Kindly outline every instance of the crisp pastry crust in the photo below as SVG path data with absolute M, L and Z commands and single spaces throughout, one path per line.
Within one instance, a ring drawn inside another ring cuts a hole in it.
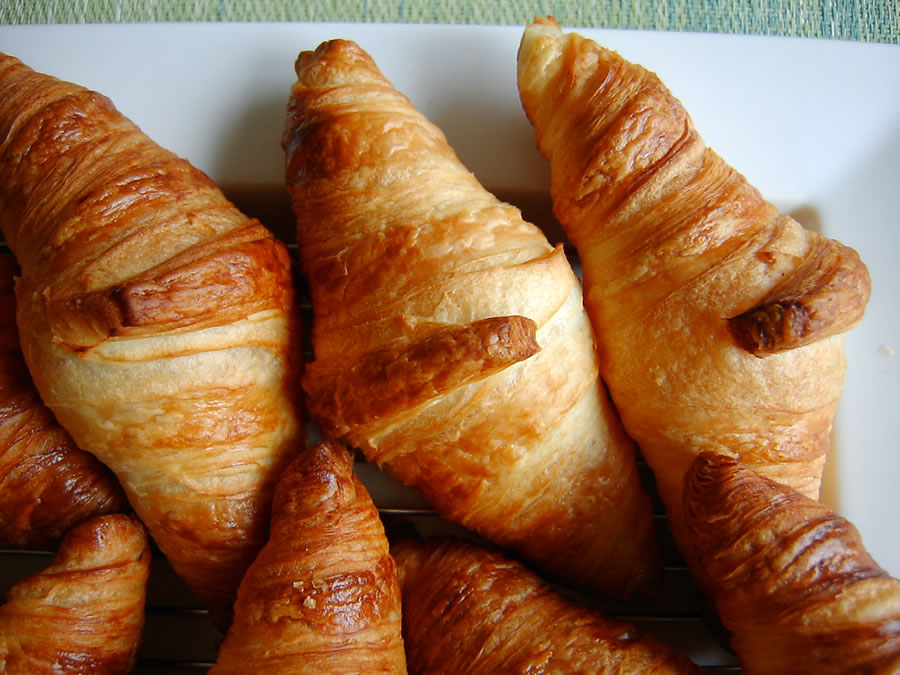
M 900 581 L 889 576 L 867 553 L 856 527 L 824 505 L 761 476 L 731 457 L 704 451 L 694 461 L 685 479 L 684 504 L 687 530 L 706 584 L 747 674 L 777 672 L 831 674 L 900 672 Z
M 586 305 L 598 336 L 599 366 L 629 435 L 635 439 L 653 471 L 676 537 L 680 539 L 682 479 L 694 455 L 705 449 L 734 454 L 757 470 L 810 496 L 817 496 L 835 409 L 842 389 L 845 366 L 841 334 L 861 319 L 870 289 L 869 274 L 854 250 L 806 229 L 778 210 L 703 142 L 682 105 L 653 73 L 576 34 L 564 34 L 554 19 L 538 19 L 525 30 L 518 54 L 518 85 L 524 110 L 535 128 L 539 150 L 550 160 L 553 210 L 578 251 L 583 264 Z
M 614 595 L 629 595 L 652 584 L 660 567 L 648 500 L 639 483 L 633 445 L 623 432 L 598 377 L 592 332 L 583 308 L 581 289 L 561 246 L 554 248 L 538 228 L 522 219 L 519 210 L 494 198 L 462 164 L 441 133 L 382 75 L 369 55 L 354 43 L 335 39 L 299 56 L 285 126 L 286 175 L 294 209 L 302 267 L 309 284 L 314 314 L 312 340 L 315 357 L 303 382 L 309 407 L 322 427 L 357 448 L 399 480 L 420 490 L 443 516 L 525 556 L 554 578 Z
M 403 596 L 403 631 L 410 673 L 465 673 L 470 675 L 505 673 L 702 673 L 690 660 L 648 636 L 642 635 L 630 624 L 610 618 L 566 600 L 526 567 L 499 553 L 462 540 L 438 539 L 423 543 L 413 539 L 400 539 L 390 548 L 397 561 Z
M 14 277 L 18 271 L 13 255 L 0 253 L 0 541 L 13 546 L 34 549 L 55 547 L 62 536 L 73 526 L 95 516 L 121 511 L 128 507 L 123 492 L 111 472 L 92 455 L 78 448 L 40 399 L 22 357 L 15 317 Z
M 247 672 L 250 663 L 254 673 L 406 673 L 401 629 L 401 599 L 396 569 L 379 514 L 364 486 L 353 473 L 353 455 L 335 441 L 326 441 L 302 453 L 287 469 L 275 491 L 270 538 L 242 581 L 235 606 L 235 619 L 220 650 L 214 674 Z
M 314 362 L 305 370 L 304 385 L 312 414 L 323 423 L 325 431 L 337 437 L 350 433 L 353 427 L 373 422 L 383 417 L 403 412 L 532 356 L 540 350 L 535 338 L 535 322 L 523 317 L 497 317 L 439 330 L 417 342 L 396 344 L 367 353 L 346 369 L 336 362 Z
M 240 578 L 264 542 L 272 489 L 278 474 L 298 447 L 300 428 L 294 390 L 299 378 L 289 255 L 262 225 L 239 212 L 203 173 L 154 143 L 99 93 L 35 72 L 11 56 L 0 58 L 0 226 L 23 272 L 15 291 L 23 354 L 42 398 L 80 447 L 93 453 L 117 475 L 137 513 L 175 569 L 224 624 Z
M 133 515 L 113 514 L 96 517 L 79 524 L 66 534 L 51 565 L 42 572 L 17 583 L 7 593 L 6 603 L 0 609 L 0 664 L 4 673 L 28 675 L 56 673 L 95 673 L 99 675 L 129 673 L 135 662 L 144 623 L 146 589 L 151 557 L 150 547 L 142 524 Z

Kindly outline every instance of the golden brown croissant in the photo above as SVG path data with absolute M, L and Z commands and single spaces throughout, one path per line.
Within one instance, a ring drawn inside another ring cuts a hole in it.
M 12 57 L 0 55 L 0 224 L 23 273 L 16 290 L 22 351 L 43 400 L 80 447 L 93 453 L 116 473 L 131 504 L 177 572 L 224 622 L 241 576 L 264 543 L 273 483 L 298 445 L 299 428 L 293 393 L 296 371 L 292 286 L 288 253 L 259 222 L 243 216 L 202 172 L 155 144 L 99 94 L 36 72 Z
M 144 528 L 135 517 L 123 513 L 97 517 L 79 524 L 65 535 L 53 563 L 40 573 L 17 583 L 8 591 L 6 603 L 0 609 L 0 664 L 4 673 L 35 675 L 42 673 L 128 673 L 134 664 L 144 622 L 145 596 L 151 556 Z
M 63 534 L 77 524 L 95 516 L 122 510 L 127 505 L 122 490 L 109 470 L 90 454 L 79 449 L 43 404 L 35 390 L 21 354 L 15 317 L 14 277 L 17 267 L 12 255 L 0 252 L 0 540 L 14 546 L 29 548 L 47 548 L 55 545 Z
M 751 185 L 702 142 L 685 110 L 655 75 L 577 34 L 564 34 L 555 20 L 537 20 L 525 30 L 519 49 L 518 82 L 523 108 L 535 127 L 539 150 L 550 160 L 553 209 L 583 262 L 586 304 L 598 337 L 601 371 L 629 435 L 635 439 L 652 469 L 677 538 L 680 520 L 682 480 L 692 458 L 703 449 L 732 452 L 758 471 L 811 496 L 817 495 L 833 417 L 842 387 L 845 366 L 841 334 L 861 318 L 871 285 L 867 271 L 853 250 L 808 230 L 764 200 Z
M 396 478 L 420 490 L 445 518 L 472 528 L 488 539 L 520 552 L 554 577 L 612 594 L 627 594 L 644 587 L 657 571 L 657 556 L 648 500 L 639 484 L 632 443 L 623 433 L 598 378 L 590 326 L 583 309 L 581 290 L 561 247 L 554 249 L 539 229 L 523 221 L 518 209 L 494 199 L 460 163 L 439 129 L 429 122 L 383 77 L 369 55 L 353 43 L 336 39 L 298 57 L 284 135 L 289 189 L 296 218 L 302 266 L 309 283 L 314 315 L 312 339 L 315 357 L 303 379 L 308 409 L 326 432 L 357 447 Z
M 397 562 L 403 597 L 403 633 L 410 673 L 494 674 L 501 673 L 701 673 L 691 661 L 649 637 L 640 634 L 629 624 L 611 619 L 566 600 L 526 567 L 498 553 L 461 540 L 441 539 L 421 543 L 409 538 L 396 541 L 390 548 Z
M 270 538 L 240 584 L 233 623 L 221 647 L 214 673 L 246 673 L 251 663 L 253 673 L 405 673 L 405 658 L 401 633 L 401 604 L 396 569 L 378 512 L 365 488 L 353 472 L 353 457 L 343 446 L 330 439 L 300 454 L 287 469 L 275 491 Z
M 868 554 L 855 527 L 824 505 L 778 483 L 762 477 L 731 457 L 706 451 L 696 457 L 685 479 L 684 504 L 687 532 L 724 626 L 730 630 L 732 645 L 740 657 L 746 673 L 900 673 L 900 580 L 891 578 Z

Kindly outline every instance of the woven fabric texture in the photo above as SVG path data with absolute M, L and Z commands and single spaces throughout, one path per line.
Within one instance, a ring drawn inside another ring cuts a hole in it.
M 900 0 L 595 0 L 532 0 L 528 1 L 502 0 L 304 0 L 0 0 L 0 24 L 68 23 L 270 21 L 512 24 L 521 25 L 537 16 L 552 14 L 564 25 L 593 27 L 813 37 L 900 44 Z

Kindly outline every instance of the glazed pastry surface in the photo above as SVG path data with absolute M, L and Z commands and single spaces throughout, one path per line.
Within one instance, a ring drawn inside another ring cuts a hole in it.
M 128 674 L 134 666 L 144 624 L 146 589 L 151 557 L 149 544 L 143 525 L 131 515 L 112 514 L 97 517 L 84 522 L 67 532 L 51 565 L 38 574 L 18 582 L 7 593 L 6 602 L 0 609 L 0 662 L 4 673 L 27 675 L 58 673 L 95 673 L 99 675 Z
M 724 626 L 730 630 L 732 645 L 740 657 L 745 673 L 900 673 L 900 582 L 886 573 L 867 553 L 856 527 L 824 505 L 761 476 L 732 458 L 704 451 L 694 461 L 685 480 L 684 505 L 688 531 Z
M 254 673 L 406 673 L 405 658 L 401 629 L 401 600 L 396 569 L 378 512 L 365 488 L 353 472 L 353 455 L 335 441 L 326 441 L 296 457 L 276 487 L 270 539 L 242 580 L 235 606 L 235 619 L 219 652 L 217 664 L 211 673 L 246 673 L 250 663 Z
M 525 29 L 518 53 L 518 86 L 524 110 L 535 128 L 538 148 L 550 161 L 553 210 L 583 260 L 585 302 L 597 335 L 601 372 L 629 435 L 634 438 L 652 469 L 676 537 L 680 536 L 682 479 L 696 453 L 706 449 L 733 454 L 758 471 L 813 497 L 817 495 L 845 370 L 842 334 L 861 318 L 871 289 L 868 271 L 854 250 L 809 230 L 765 200 L 746 179 L 703 143 L 687 112 L 656 75 L 576 33 L 564 33 L 553 19 L 539 19 Z
M 413 539 L 401 539 L 391 547 L 397 561 L 403 594 L 403 626 L 410 673 L 464 673 L 468 675 L 502 673 L 698 673 L 702 670 L 668 647 L 638 632 L 631 624 L 611 619 L 563 598 L 525 566 L 497 552 L 461 540 L 439 539 L 423 543 Z
M 111 472 L 90 454 L 78 448 L 40 399 L 21 354 L 15 315 L 14 276 L 18 271 L 13 255 L 0 253 L 0 541 L 12 546 L 34 549 L 55 547 L 62 535 L 75 525 L 96 516 L 120 511 L 128 507 L 123 492 Z
M 591 328 L 583 308 L 581 288 L 560 246 L 553 248 L 539 228 L 522 220 L 519 210 L 494 198 L 461 163 L 443 136 L 381 73 L 369 55 L 354 43 L 335 39 L 299 56 L 285 125 L 286 174 L 295 214 L 302 267 L 309 284 L 314 314 L 312 339 L 315 356 L 304 377 L 307 407 L 326 432 L 356 447 L 399 480 L 420 490 L 442 515 L 526 556 L 554 578 L 616 596 L 646 589 L 659 571 L 648 498 L 639 485 L 633 444 L 623 432 L 599 380 Z
M 258 222 L 241 214 L 203 173 L 150 140 L 102 95 L 36 72 L 12 57 L 1 56 L 0 65 L 0 226 L 22 270 L 15 290 L 22 351 L 42 399 L 79 446 L 95 455 L 117 475 L 127 498 L 177 572 L 225 624 L 239 579 L 264 541 L 272 488 L 278 475 L 296 449 L 301 428 L 293 391 L 299 378 L 288 251 Z

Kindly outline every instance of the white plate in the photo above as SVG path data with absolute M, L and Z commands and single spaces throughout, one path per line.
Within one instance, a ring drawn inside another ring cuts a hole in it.
M 630 59 L 657 71 L 690 112 L 706 141 L 745 175 L 771 200 L 809 225 L 858 249 L 871 270 L 874 289 L 865 319 L 847 338 L 849 367 L 823 497 L 858 526 L 871 553 L 892 574 L 900 577 L 900 539 L 895 519 L 900 512 L 900 446 L 900 260 L 900 47 L 830 41 L 692 34 L 580 30 Z M 0 26 L 0 50 L 18 56 L 34 68 L 102 91 L 157 141 L 191 160 L 222 184 L 249 183 L 281 186 L 283 157 L 279 142 L 296 53 L 335 36 L 354 39 L 370 52 L 391 81 L 445 131 L 463 161 L 492 189 L 546 190 L 549 172 L 535 150 L 533 134 L 521 111 L 515 87 L 515 58 L 521 27 L 338 24 L 147 24 L 92 26 Z

